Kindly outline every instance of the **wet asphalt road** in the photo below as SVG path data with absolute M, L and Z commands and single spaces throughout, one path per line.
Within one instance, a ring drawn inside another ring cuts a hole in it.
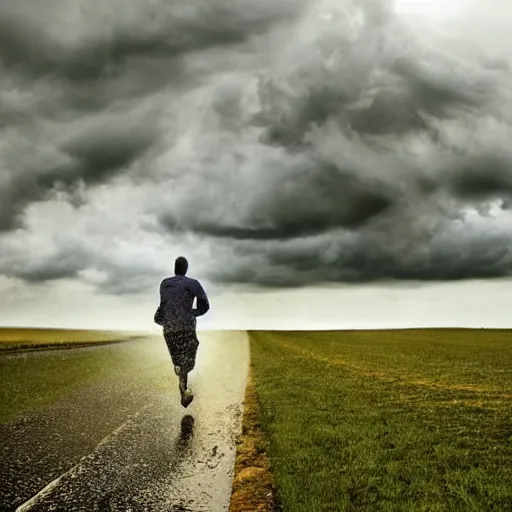
M 245 333 L 235 332 L 199 333 L 200 346 L 195 368 L 189 377 L 189 385 L 196 397 L 187 410 L 180 405 L 177 381 L 167 349 L 161 337 L 115 345 L 78 350 L 101 350 L 104 358 L 122 356 L 131 363 L 122 375 L 86 385 L 41 411 L 0 426 L 0 510 L 63 511 L 197 511 L 220 512 L 228 509 L 235 452 L 235 440 L 240 428 L 241 410 L 248 365 L 248 345 Z M 70 350 L 29 353 L 21 357 L 73 357 Z

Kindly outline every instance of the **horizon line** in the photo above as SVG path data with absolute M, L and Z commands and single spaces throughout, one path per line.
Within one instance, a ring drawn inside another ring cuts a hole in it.
M 256 327 L 222 327 L 197 329 L 197 333 L 204 332 L 233 331 L 267 331 L 300 332 L 336 332 L 365 331 L 391 331 L 414 330 L 512 330 L 512 326 L 492 327 L 474 327 L 451 325 L 453 326 L 442 325 L 437 326 L 419 326 L 377 327 L 335 327 L 313 328 L 284 328 L 268 327 L 264 328 Z M 54 326 L 4 326 L 0 325 L 0 330 L 27 330 L 58 331 L 76 331 L 99 332 L 124 333 L 141 334 L 160 334 L 161 329 L 157 328 L 149 329 L 131 329 L 109 328 L 58 327 Z

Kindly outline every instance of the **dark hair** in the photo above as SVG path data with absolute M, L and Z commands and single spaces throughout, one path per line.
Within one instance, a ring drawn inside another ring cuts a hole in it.
M 175 275 L 180 275 L 184 276 L 186 273 L 188 269 L 188 262 L 186 258 L 182 256 L 179 256 L 175 261 Z

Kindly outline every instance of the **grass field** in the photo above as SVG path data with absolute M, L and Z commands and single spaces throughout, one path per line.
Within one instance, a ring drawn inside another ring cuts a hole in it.
M 134 333 L 127 333 L 111 331 L 78 330 L 52 329 L 4 328 L 0 328 L 0 350 L 11 350 L 17 348 L 34 348 L 61 345 L 77 345 L 84 344 L 101 343 L 126 340 L 137 335 Z
M 268 451 L 282 507 L 285 512 L 386 511 L 409 512 L 512 511 L 512 332 L 493 330 L 439 330 L 319 332 L 250 332 L 252 371 L 261 406 L 261 425 L 269 443 Z

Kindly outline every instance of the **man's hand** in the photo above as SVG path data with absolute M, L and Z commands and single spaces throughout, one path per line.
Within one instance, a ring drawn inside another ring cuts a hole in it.
M 197 307 L 193 310 L 194 314 L 196 317 L 204 315 L 209 309 L 209 304 L 207 299 L 205 299 L 198 297 L 197 300 Z
M 193 311 L 193 313 L 196 317 L 204 315 L 210 308 L 209 302 L 206 294 L 203 288 L 199 282 L 195 280 L 196 288 L 196 294 L 195 299 L 196 303 L 196 307 Z

